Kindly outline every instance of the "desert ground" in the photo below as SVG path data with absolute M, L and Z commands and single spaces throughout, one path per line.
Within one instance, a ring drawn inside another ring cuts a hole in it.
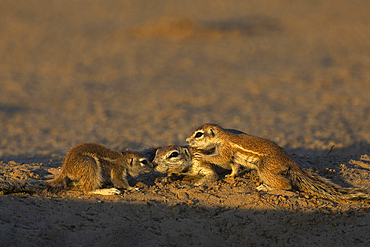
M 185 139 L 196 126 L 210 122 L 272 140 L 282 147 L 301 168 L 310 170 L 344 187 L 370 187 L 370 2 L 337 0 L 297 1 L 278 0 L 256 1 L 98 1 L 39 1 L 33 0 L 21 1 L 1 0 L 0 8 L 0 180 L 50 179 L 60 173 L 64 156 L 71 147 L 84 142 L 98 143 L 114 150 L 142 150 L 149 147 L 173 144 L 186 145 Z M 194 188 L 182 186 L 193 182 L 194 178 L 185 177 L 171 183 L 163 183 L 164 175 L 153 171 L 130 181 L 139 191 L 123 190 L 121 195 L 103 196 L 72 190 L 49 196 L 23 193 L 0 195 L 0 246 L 370 246 L 370 201 L 329 201 L 298 191 L 278 191 L 259 192 L 255 188 L 261 183 L 255 171 L 243 170 L 240 176 L 233 180 L 222 175 L 217 182 Z

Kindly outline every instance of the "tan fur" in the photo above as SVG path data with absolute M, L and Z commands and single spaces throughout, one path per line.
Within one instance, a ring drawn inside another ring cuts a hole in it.
M 92 143 L 83 143 L 72 148 L 67 154 L 64 160 L 61 173 L 55 178 L 50 180 L 37 182 L 11 181 L 0 181 L 0 190 L 7 193 L 24 192 L 46 194 L 59 192 L 67 188 L 67 184 L 69 180 L 75 182 L 82 191 L 89 191 L 101 188 L 103 184 L 111 181 L 115 188 L 123 188 L 131 190 L 135 189 L 128 184 L 126 176 L 129 174 L 134 177 L 140 174 L 148 172 L 152 169 L 152 165 L 145 156 L 137 152 L 127 150 L 123 153 L 111 150 L 101 145 Z
M 234 177 L 239 174 L 240 165 L 252 169 L 256 169 L 260 178 L 264 184 L 257 189 L 265 189 L 272 188 L 286 190 L 296 189 L 304 191 L 320 197 L 335 200 L 340 199 L 345 200 L 370 198 L 369 191 L 362 189 L 348 189 L 340 187 L 317 175 L 308 173 L 299 168 L 296 164 L 286 153 L 283 149 L 273 142 L 269 140 L 249 135 L 236 130 L 227 130 L 215 124 L 206 124 L 199 127 L 193 131 L 186 140 L 190 147 L 196 148 L 203 151 L 199 155 L 202 160 L 218 165 L 224 168 L 232 170 L 231 176 Z
M 184 147 L 176 145 L 171 145 L 157 150 L 155 157 L 153 161 L 154 169 L 159 172 L 169 174 L 169 179 L 177 175 L 182 175 L 196 177 L 200 177 L 200 179 L 195 182 L 192 186 L 198 186 L 207 184 L 215 181 L 219 178 L 212 164 L 203 161 L 197 158 L 197 150 L 192 148 Z

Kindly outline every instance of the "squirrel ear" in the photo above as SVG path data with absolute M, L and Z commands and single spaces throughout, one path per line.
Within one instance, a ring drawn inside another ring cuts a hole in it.
M 131 158 L 130 162 L 130 166 L 134 165 L 133 164 L 133 160 L 135 159 Z
M 210 133 L 213 138 L 215 135 L 215 130 L 214 132 L 213 128 L 210 128 Z

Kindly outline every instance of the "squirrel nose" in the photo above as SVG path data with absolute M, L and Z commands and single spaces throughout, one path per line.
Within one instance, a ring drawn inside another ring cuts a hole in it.
M 152 163 L 154 169 L 155 167 L 159 165 L 153 160 Z
M 194 140 L 190 138 L 187 138 L 186 141 L 187 143 L 190 147 L 194 145 Z

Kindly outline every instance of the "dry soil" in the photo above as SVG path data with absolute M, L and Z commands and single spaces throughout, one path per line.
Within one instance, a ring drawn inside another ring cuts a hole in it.
M 185 144 L 185 139 L 192 129 L 205 122 L 215 122 L 226 128 L 233 128 L 274 141 L 284 148 L 300 167 L 310 169 L 344 187 L 370 186 L 370 2 L 338 0 L 296 1 L 281 0 L 253 1 L 98 1 L 49 1 L 29 0 L 25 1 L 1 0 L 0 8 L 0 180 L 49 179 L 58 174 L 65 154 L 73 146 L 83 142 L 95 142 L 116 150 L 132 149 L 139 150 L 154 145 Z M 112 196 L 101 196 L 71 190 L 54 196 L 15 194 L 0 196 L 0 246 L 370 246 L 370 202 L 334 202 L 313 197 L 302 192 L 292 191 L 256 192 L 259 181 L 255 171 L 244 171 L 238 179 L 232 181 L 223 177 L 218 181 L 203 187 L 187 189 L 182 186 L 192 181 L 187 178 L 166 185 L 160 182 L 162 175 L 153 172 L 132 181 L 141 191 Z

